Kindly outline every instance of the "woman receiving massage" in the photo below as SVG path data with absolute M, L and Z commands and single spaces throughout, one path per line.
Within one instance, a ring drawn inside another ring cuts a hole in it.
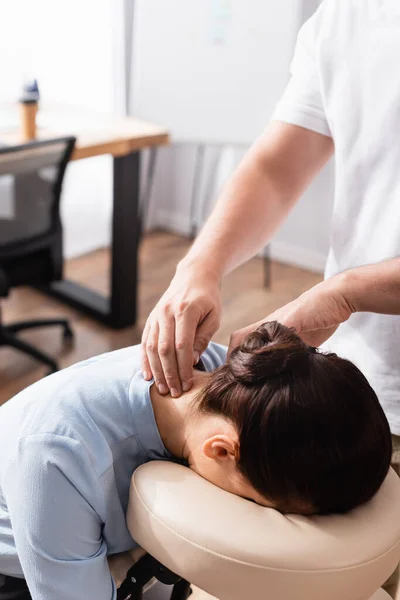
M 323 514 L 348 511 L 368 501 L 378 491 L 387 474 L 391 458 L 392 443 L 388 423 L 377 398 L 364 376 L 353 364 L 332 354 L 324 354 L 306 344 L 291 330 L 277 323 L 266 323 L 252 333 L 226 358 L 226 349 L 211 342 L 196 369 L 193 389 L 177 399 L 161 396 L 154 385 L 140 375 L 140 347 L 129 348 L 93 358 L 44 379 L 23 391 L 0 409 L 0 599 L 22 600 L 87 600 L 113 600 L 116 588 L 108 567 L 107 557 L 136 547 L 127 529 L 125 520 L 131 475 L 139 465 L 151 460 L 170 460 L 182 462 L 212 483 L 232 493 L 284 513 Z

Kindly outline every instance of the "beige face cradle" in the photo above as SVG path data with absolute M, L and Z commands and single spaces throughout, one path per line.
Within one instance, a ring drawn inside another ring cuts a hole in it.
M 378 494 L 366 505 L 348 514 L 325 517 L 310 517 L 283 515 L 272 509 L 264 508 L 223 491 L 201 478 L 186 467 L 166 462 L 151 462 L 140 467 L 135 473 L 132 480 L 127 520 L 132 536 L 149 553 L 169 569 L 220 600 L 370 600 L 382 600 L 388 596 L 379 588 L 394 570 L 400 559 L 400 479 L 391 471 Z

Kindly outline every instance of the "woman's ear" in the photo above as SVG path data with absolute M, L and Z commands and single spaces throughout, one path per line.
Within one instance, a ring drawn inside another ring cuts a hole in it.
M 202 448 L 203 452 L 207 458 L 219 461 L 233 460 L 236 462 L 238 454 L 238 442 L 226 435 L 219 434 L 207 439 L 203 444 Z

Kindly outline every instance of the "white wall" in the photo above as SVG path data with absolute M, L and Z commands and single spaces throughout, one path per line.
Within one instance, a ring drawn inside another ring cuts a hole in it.
M 114 31 L 116 0 L 70 0 L 62 3 L 52 0 L 2 0 L 0 27 L 0 103 L 15 103 L 19 96 L 23 77 L 33 76 L 38 79 L 42 97 L 42 104 L 59 105 L 100 112 L 113 112 L 115 104 Z M 110 222 L 112 199 L 111 160 L 108 156 L 71 163 L 68 168 L 61 205 L 65 230 L 65 250 L 67 256 L 74 256 L 108 244 L 110 237 Z
M 331 214 L 333 205 L 333 186 L 334 168 L 331 162 L 316 179 L 295 207 L 291 214 L 275 237 L 271 245 L 271 255 L 278 260 L 320 272 L 323 271 L 329 247 Z M 156 179 L 148 210 L 148 228 L 159 227 L 186 235 L 191 232 L 190 203 L 193 192 L 194 168 L 196 149 L 194 144 L 177 145 L 159 151 Z M 243 151 L 231 147 L 223 150 L 220 165 L 210 194 L 209 178 L 214 160 L 221 150 L 210 146 L 206 151 L 204 173 L 196 194 L 196 203 L 198 207 L 196 222 L 201 226 L 211 209 L 224 183 L 243 155 Z
M 328 252 L 330 236 L 330 225 L 333 201 L 333 166 L 331 163 L 320 175 L 305 194 L 271 244 L 272 255 L 277 259 L 317 271 L 323 270 Z M 190 205 L 193 193 L 194 167 L 196 144 L 174 144 L 171 148 L 160 151 L 154 188 L 149 209 L 148 227 L 164 227 L 184 234 L 190 233 Z M 202 208 L 199 220 L 200 225 L 212 207 L 224 182 L 243 156 L 243 150 L 237 147 L 217 148 L 207 146 L 204 173 L 199 187 L 196 191 L 197 201 Z M 271 77 L 270 94 L 278 99 L 289 75 L 289 58 L 292 54 L 298 29 L 304 21 L 311 16 L 319 4 L 319 0 L 301 0 L 298 21 L 291 36 L 283 36 L 274 42 L 274 47 L 269 49 L 269 56 L 276 56 L 286 74 L 282 84 L 282 78 L 274 79 L 266 61 L 266 75 Z M 213 162 L 217 152 L 222 152 L 220 167 L 215 178 L 215 185 L 209 186 Z M 145 104 L 142 97 L 138 104 L 140 117 L 140 110 Z M 142 79 L 146 71 L 146 63 L 141 67 Z M 134 85 L 132 103 L 135 110 L 135 87 Z M 158 97 L 159 104 L 163 102 L 162 89 Z M 157 108 L 154 95 L 152 101 L 153 111 Z M 275 4 L 275 11 L 282 5 Z M 242 118 L 247 119 L 245 110 Z M 141 37 L 146 34 L 142 30 Z M 280 91 L 276 87 L 283 87 Z
M 112 63 L 113 31 L 113 0 L 70 0 L 64 4 L 51 0 L 2 0 L 0 26 L 0 48 L 2 52 L 2 59 L 0 63 L 0 101 L 14 101 L 18 98 L 23 77 L 33 76 L 38 77 L 44 103 L 61 103 L 77 107 L 96 109 L 100 111 L 112 111 L 114 99 Z
M 17 99 L 24 73 L 34 74 L 38 77 L 44 101 L 109 112 L 121 106 L 124 94 L 124 76 L 118 65 L 124 44 L 115 45 L 124 38 L 120 17 L 123 0 L 72 0 L 63 4 L 49 0 L 3 0 L 2 11 L 8 17 L 0 20 L 0 54 L 8 59 L 0 61 L 0 103 Z M 67 174 L 62 206 L 65 229 L 65 247 L 67 256 L 77 255 L 109 244 L 112 197 L 112 179 L 111 160 L 108 156 L 71 163 Z M 272 254 L 279 259 L 316 269 L 322 269 L 328 250 L 333 181 L 330 166 L 311 187 L 275 238 L 272 247 Z M 148 226 L 160 226 L 187 234 L 190 230 L 190 204 L 192 192 L 195 146 L 189 144 L 160 150 L 155 183 L 149 209 Z M 220 151 L 209 146 L 206 157 L 206 170 L 198 192 L 198 200 L 205 200 L 203 216 L 209 212 L 223 183 L 243 155 L 240 149 L 225 148 L 214 186 L 210 190 L 208 185 L 210 169 L 216 154 Z M 289 56 L 294 46 L 296 31 L 290 39 L 282 39 L 281 46 L 270 49 L 276 55 Z M 299 23 L 310 16 L 318 4 L 318 0 L 302 0 Z
M 132 90 L 132 112 L 145 119 L 163 123 L 170 129 L 174 141 L 204 141 L 212 143 L 250 144 L 260 133 L 273 110 L 285 85 L 295 37 L 303 6 L 303 0 L 282 0 L 278 2 L 255 0 L 167 0 L 135 0 L 135 19 L 133 37 Z

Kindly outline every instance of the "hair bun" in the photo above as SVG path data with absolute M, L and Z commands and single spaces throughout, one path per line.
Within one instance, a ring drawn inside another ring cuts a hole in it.
M 293 370 L 298 365 L 305 366 L 305 360 L 312 353 L 316 352 L 315 348 L 308 346 L 294 331 L 275 321 L 265 323 L 253 332 L 236 348 L 232 352 L 228 360 L 228 368 L 234 378 L 244 385 L 258 385 L 262 382 L 277 376 L 288 370 Z

